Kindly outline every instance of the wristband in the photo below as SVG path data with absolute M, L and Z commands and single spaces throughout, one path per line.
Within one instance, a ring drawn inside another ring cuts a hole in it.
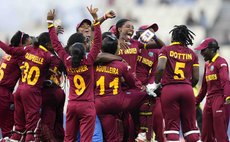
M 53 24 L 55 22 L 52 20 L 47 20 L 47 23 L 49 23 Z
M 49 28 L 54 27 L 54 24 L 52 24 L 47 27 Z
M 227 97 L 226 97 L 225 101 L 230 100 L 230 96 L 229 96 Z
M 93 26 L 96 26 L 100 24 L 100 22 L 98 21 L 94 21 L 93 24 Z

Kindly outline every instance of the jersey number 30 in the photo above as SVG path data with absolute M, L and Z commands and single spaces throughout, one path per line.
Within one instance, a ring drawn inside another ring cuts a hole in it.
M 23 72 L 21 80 L 23 82 L 27 82 L 28 85 L 35 85 L 37 82 L 40 76 L 40 71 L 38 67 L 36 66 L 32 66 L 31 68 L 28 62 L 24 62 L 24 65 L 19 68 L 23 69 Z

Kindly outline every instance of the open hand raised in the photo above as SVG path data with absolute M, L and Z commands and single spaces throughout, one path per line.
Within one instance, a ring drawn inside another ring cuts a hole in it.
M 51 10 L 47 13 L 47 20 L 52 20 L 53 21 L 55 17 L 55 9 Z

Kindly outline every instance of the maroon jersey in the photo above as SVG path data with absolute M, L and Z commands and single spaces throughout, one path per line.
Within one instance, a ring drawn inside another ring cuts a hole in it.
M 219 94 L 223 94 L 225 97 L 230 96 L 229 79 L 229 73 L 228 64 L 225 59 L 216 54 L 210 63 L 208 62 L 205 63 L 205 70 L 203 78 L 201 90 L 200 90 L 199 94 L 196 99 L 197 99 L 197 103 L 200 103 L 203 99 L 205 97 L 206 93 L 208 93 L 207 97 L 214 96 L 212 95 Z
M 189 48 L 185 47 L 180 44 L 176 43 L 172 43 L 170 46 L 166 46 L 161 49 L 159 53 L 159 58 L 167 58 L 166 68 L 161 82 L 163 84 L 162 85 L 182 83 L 187 84 L 191 84 L 191 82 L 193 66 L 199 66 L 198 62 L 198 58 L 196 54 Z
M 136 74 L 137 78 L 138 79 L 145 85 L 149 83 L 153 83 L 154 81 L 154 75 L 158 61 L 158 55 L 159 49 L 140 49 L 140 51 L 137 60 Z
M 51 64 L 51 59 L 52 55 L 44 47 L 40 45 L 39 47 L 28 46 L 24 47 L 19 47 L 15 48 L 7 46 L 7 45 L 0 41 L 0 46 L 6 53 L 17 57 L 22 60 L 22 63 L 20 64 L 21 74 L 20 85 L 24 85 L 26 87 L 31 88 L 32 85 L 34 89 L 35 88 L 41 88 L 44 80 L 45 80 L 46 74 L 48 71 L 49 67 Z
M 94 28 L 94 37 L 93 46 L 90 51 L 88 55 L 83 58 L 81 62 L 79 67 L 75 68 L 72 68 L 72 58 L 65 50 L 62 46 L 56 34 L 55 29 L 54 27 L 49 28 L 50 37 L 54 48 L 60 58 L 64 63 L 67 69 L 67 73 L 70 84 L 70 88 L 69 92 L 70 92 L 69 96 L 69 100 L 72 101 L 94 101 L 94 75 L 93 77 L 94 72 L 93 65 L 95 60 L 97 56 L 100 51 L 102 45 L 102 41 L 100 25 L 96 25 Z
M 60 85 L 61 84 L 61 80 L 59 79 L 61 79 L 63 67 L 62 62 L 57 56 L 53 56 L 52 59 L 53 64 L 51 68 L 50 66 L 49 72 L 46 78 L 47 79 L 53 81 L 56 85 Z
M 113 61 L 111 62 L 106 64 L 100 65 L 96 65 L 95 68 L 95 76 L 96 86 L 95 93 L 97 96 L 101 96 L 105 95 L 106 96 L 111 95 L 111 96 L 120 94 L 122 91 L 121 86 L 122 82 L 122 78 L 125 79 L 125 82 L 128 83 L 129 87 L 134 87 L 135 85 L 135 78 L 131 71 L 129 69 L 127 65 L 121 61 Z
M 4 86 L 8 88 L 13 91 L 14 88 L 21 74 L 18 64 L 19 61 L 17 57 L 13 57 L 9 55 L 4 55 L 1 62 L 0 67 L 0 86 Z
M 132 39 L 129 44 L 129 48 L 125 49 L 119 49 L 118 54 L 121 57 L 128 63 L 131 68 L 131 72 L 134 72 L 135 74 L 136 70 L 137 58 L 139 50 L 139 47 L 141 47 L 141 44 L 143 46 L 139 41 L 135 40 Z

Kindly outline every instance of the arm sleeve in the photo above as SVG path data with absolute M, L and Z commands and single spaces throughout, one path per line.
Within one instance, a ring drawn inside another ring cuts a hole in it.
M 130 71 L 126 65 L 124 65 L 123 70 L 123 78 L 125 79 L 125 83 L 129 85 L 128 86 L 132 88 L 136 87 L 136 83 L 137 85 L 136 80 L 134 74 Z
M 193 66 L 199 66 L 199 62 L 198 57 L 195 53 L 194 55 L 194 59 Z
M 229 97 L 230 95 L 230 91 L 229 78 L 229 74 L 228 65 L 226 61 L 225 62 L 218 64 L 220 65 L 219 69 L 219 73 L 221 88 L 225 89 L 224 90 L 224 97 Z
M 26 47 L 22 48 L 23 47 L 10 47 L 1 41 L 0 42 L 0 48 L 8 54 L 14 56 L 21 56 L 25 55 L 26 51 L 26 49 L 25 51 Z
M 94 27 L 94 37 L 92 47 L 90 50 L 89 54 L 87 56 L 87 61 L 89 64 L 93 64 L 96 59 L 98 54 L 99 54 L 102 44 L 102 38 L 100 24 L 99 24 L 95 26 Z
M 64 62 L 66 61 L 67 57 L 69 57 L 69 55 L 62 46 L 59 40 L 55 30 L 55 29 L 54 25 L 53 27 L 49 28 L 49 33 L 52 44 L 52 45 L 54 49 L 57 53 L 61 60 Z
M 166 46 L 161 49 L 160 50 L 158 54 L 158 58 L 166 58 L 167 60 L 167 50 L 166 52 L 167 47 Z
M 158 62 L 158 57 L 157 55 L 154 59 L 153 65 L 150 71 L 148 83 L 153 83 L 155 80 L 155 75 Z
M 196 98 L 196 104 L 199 104 L 204 98 L 207 92 L 207 84 L 205 76 L 206 70 L 204 72 L 202 83 L 202 85 L 198 95 Z

